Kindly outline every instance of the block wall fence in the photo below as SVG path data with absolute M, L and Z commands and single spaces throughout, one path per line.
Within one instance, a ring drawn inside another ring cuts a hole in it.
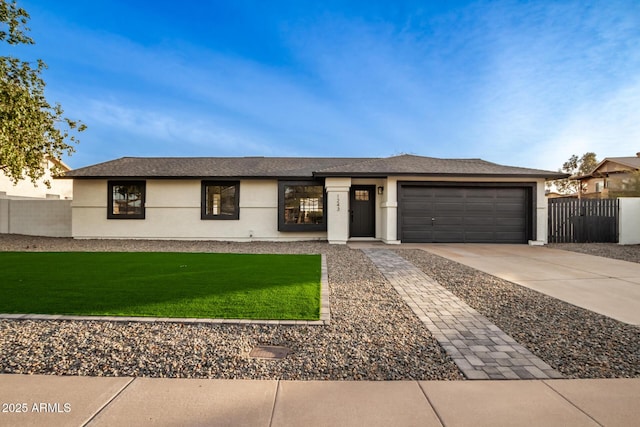
M 71 200 L 54 200 L 50 199 L 32 200 L 0 199 L 0 233 L 5 234 L 16 234 L 51 237 L 71 237 Z

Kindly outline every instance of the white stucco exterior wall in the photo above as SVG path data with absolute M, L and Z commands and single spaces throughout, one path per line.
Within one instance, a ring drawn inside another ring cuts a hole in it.
M 640 244 L 640 198 L 619 198 L 619 244 L 624 245 Z
M 250 241 L 326 240 L 327 232 L 278 232 L 278 180 L 240 180 L 240 220 L 201 220 L 201 180 L 146 180 L 145 219 L 107 219 L 108 188 L 106 180 L 74 180 L 74 199 L 72 205 L 72 235 L 76 238 L 118 238 Z
M 440 182 L 511 182 L 534 183 L 535 203 L 533 224 L 535 228 L 534 242 L 547 242 L 547 200 L 544 194 L 544 179 L 451 178 L 447 179 L 418 176 L 394 176 L 387 178 L 326 178 L 325 185 L 327 232 L 278 232 L 278 180 L 240 180 L 240 220 L 201 220 L 201 180 L 146 180 L 145 220 L 107 219 L 107 180 L 74 180 L 74 200 L 72 204 L 72 236 L 78 238 L 114 238 L 261 241 L 327 240 L 331 243 L 345 244 L 350 238 L 350 190 L 353 185 L 370 185 L 383 188 L 382 194 L 376 194 L 375 213 L 376 219 L 375 238 L 390 244 L 400 243 L 397 232 L 398 210 L 398 181 Z
M 325 188 L 327 200 L 327 210 L 324 215 L 327 221 L 327 238 L 330 244 L 346 244 L 349 238 L 349 234 L 350 216 L 349 209 L 351 178 L 327 178 L 325 181 Z
M 536 180 L 536 187 L 534 190 L 536 193 L 535 201 L 536 205 L 535 209 L 536 215 L 535 221 L 536 227 L 536 236 L 534 236 L 534 241 L 530 242 L 530 244 L 537 245 L 542 245 L 548 243 L 548 201 L 545 192 L 545 181 L 543 178 Z
M 381 237 L 384 242 L 390 244 L 399 244 L 400 242 L 397 231 L 397 210 L 398 206 L 397 199 L 397 185 L 398 179 L 395 177 L 388 177 L 384 186 L 384 191 L 382 197 L 382 202 L 380 206 L 380 215 L 382 219 L 382 233 Z

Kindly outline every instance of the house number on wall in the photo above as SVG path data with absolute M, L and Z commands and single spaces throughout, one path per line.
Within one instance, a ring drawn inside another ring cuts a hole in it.
M 337 211 L 340 211 L 340 197 L 338 193 L 336 196 L 336 205 Z

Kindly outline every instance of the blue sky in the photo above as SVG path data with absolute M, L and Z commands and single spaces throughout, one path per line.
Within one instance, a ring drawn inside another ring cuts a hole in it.
M 18 0 L 31 15 L 30 27 L 36 46 L 12 48 L 3 45 L 1 53 L 42 59 L 50 66 L 44 75 L 49 101 L 61 102 L 67 116 L 88 124 L 74 155 L 66 160 L 73 168 L 125 156 L 387 156 L 402 153 L 451 158 L 477 157 L 503 164 L 556 170 L 572 154 L 596 151 L 598 158 L 635 155 L 640 149 L 640 1 L 571 1 L 252 1 Z

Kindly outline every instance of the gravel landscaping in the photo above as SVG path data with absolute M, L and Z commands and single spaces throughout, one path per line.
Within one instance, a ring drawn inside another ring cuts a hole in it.
M 563 244 L 551 244 L 547 247 L 592 255 L 593 255 L 626 261 L 640 263 L 640 245 L 620 245 L 616 243 L 567 243 Z
M 640 377 L 640 328 L 635 327 L 575 306 L 438 256 L 419 250 L 397 250 L 397 252 L 486 317 L 530 351 L 569 378 L 591 378 Z M 593 254 L 603 255 L 605 247 L 598 245 Z M 609 254 L 620 255 L 613 246 L 607 246 Z
M 0 251 L 178 251 L 256 253 L 323 253 L 327 255 L 330 292 L 331 322 L 329 326 L 209 325 L 161 323 L 124 323 L 112 322 L 0 320 L 0 372 L 69 375 L 307 380 L 455 380 L 463 378 L 455 365 L 390 285 L 361 251 L 320 242 L 290 243 L 237 243 L 173 241 L 79 240 L 0 235 Z M 640 329 L 577 307 L 443 258 L 419 250 L 397 249 L 399 253 L 488 318 L 536 355 L 569 378 L 640 377 Z M 559 248 L 639 262 L 640 246 L 594 245 L 552 245 Z M 292 351 L 285 359 L 276 361 L 250 358 L 249 351 L 259 344 L 289 347 Z
M 326 326 L 191 325 L 166 323 L 125 323 L 107 322 L 0 320 L 0 372 L 9 373 L 108 376 L 317 380 L 449 380 L 464 379 L 459 371 L 426 329 L 361 251 L 322 243 L 234 243 L 175 241 L 153 241 L 79 240 L 0 235 L 0 251 L 172 251 L 262 253 L 323 253 L 327 254 L 331 311 L 331 324 Z M 248 355 L 253 347 L 262 344 L 290 347 L 291 353 L 283 360 L 252 359 Z

